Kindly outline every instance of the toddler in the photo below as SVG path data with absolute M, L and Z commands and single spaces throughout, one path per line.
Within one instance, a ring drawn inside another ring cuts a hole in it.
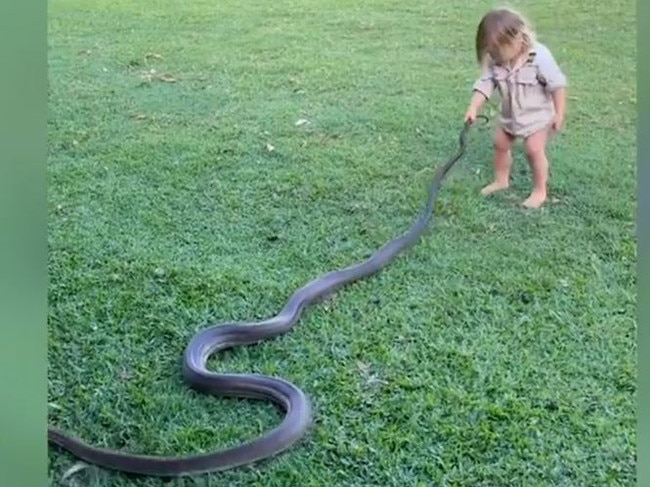
M 474 85 L 471 100 L 465 116 L 465 122 L 473 123 L 484 102 L 489 99 L 496 89 L 501 99 L 501 111 L 494 142 L 494 181 L 482 189 L 481 194 L 487 195 L 508 187 L 512 162 L 511 149 L 516 139 L 523 139 L 526 156 L 532 170 L 534 186 L 529 196 L 522 204 L 527 208 L 539 208 L 545 202 L 547 195 L 548 163 L 545 151 L 546 142 L 550 134 L 561 130 L 564 120 L 566 79 L 548 48 L 535 40 L 534 33 L 524 18 L 515 11 L 504 8 L 490 10 L 480 21 L 476 35 L 476 55 L 483 72 Z

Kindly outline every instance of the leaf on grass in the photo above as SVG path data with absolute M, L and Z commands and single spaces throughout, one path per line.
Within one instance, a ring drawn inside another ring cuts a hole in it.
M 145 54 L 145 59 L 149 60 L 150 59 L 162 60 L 163 58 L 164 57 L 160 54 L 152 52 L 149 52 Z
M 151 71 L 147 72 L 141 74 L 141 79 L 145 82 L 151 82 L 153 81 L 153 77 L 155 73 L 155 70 L 152 69 Z
M 311 123 L 308 120 L 304 119 L 300 119 L 295 122 L 295 126 L 301 126 Z
M 380 376 L 376 373 L 372 372 L 370 365 L 365 363 L 361 361 L 357 361 L 356 364 L 361 374 L 366 385 L 386 384 L 386 381 L 380 378 Z
M 178 79 L 172 75 L 168 73 L 159 73 L 154 69 L 150 69 L 149 71 L 141 74 L 141 79 L 146 82 L 160 81 L 170 83 L 174 83 L 178 81 Z
M 136 120 L 144 120 L 148 118 L 148 116 L 144 114 L 133 114 L 132 117 L 133 118 Z
M 173 76 L 169 74 L 162 74 L 158 76 L 158 79 L 161 81 L 170 83 L 174 83 L 178 81 L 178 79 Z
M 77 462 L 64 473 L 61 479 L 62 482 L 64 482 L 71 476 L 91 466 L 83 462 Z
M 370 368 L 369 365 L 361 361 L 357 361 L 356 364 L 361 373 L 366 374 L 368 373 Z
M 268 143 L 266 145 L 266 150 L 269 152 L 273 152 L 275 149 L 276 148 L 272 145 Z

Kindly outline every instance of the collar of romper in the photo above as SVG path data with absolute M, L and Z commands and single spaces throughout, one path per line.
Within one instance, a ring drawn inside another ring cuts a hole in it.
M 527 63 L 532 63 L 536 55 L 536 49 L 534 45 L 530 47 L 530 48 L 528 51 L 528 56 L 526 62 Z
M 533 63 L 536 55 L 536 50 L 534 46 L 532 46 L 528 51 L 526 60 L 520 64 L 519 64 L 514 67 L 507 70 L 511 72 L 511 73 L 517 71 L 523 67 L 532 63 Z

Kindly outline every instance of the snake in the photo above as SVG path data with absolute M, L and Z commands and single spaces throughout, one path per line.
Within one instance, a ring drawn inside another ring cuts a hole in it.
M 284 334 L 292 329 L 307 306 L 330 295 L 343 286 L 375 274 L 387 266 L 403 251 L 416 243 L 432 219 L 435 205 L 442 182 L 450 170 L 466 151 L 468 131 L 475 121 L 465 121 L 458 140 L 459 147 L 456 153 L 436 170 L 430 184 L 427 200 L 419 216 L 407 231 L 385 244 L 363 262 L 323 274 L 295 291 L 277 315 L 259 322 L 228 322 L 209 325 L 194 335 L 186 347 L 183 358 L 182 375 L 185 382 L 194 391 L 209 395 L 271 401 L 284 412 L 284 418 L 277 426 L 254 440 L 216 451 L 185 456 L 161 456 L 138 454 L 94 446 L 52 425 L 48 425 L 48 443 L 61 448 L 79 459 L 99 467 L 128 474 L 158 477 L 177 477 L 197 475 L 226 470 L 254 463 L 273 457 L 290 448 L 306 435 L 312 425 L 313 409 L 310 399 L 300 388 L 285 379 L 257 374 L 218 374 L 207 369 L 207 361 L 214 353 L 234 347 L 251 345 Z M 489 122 L 484 114 L 476 118 L 481 118 Z

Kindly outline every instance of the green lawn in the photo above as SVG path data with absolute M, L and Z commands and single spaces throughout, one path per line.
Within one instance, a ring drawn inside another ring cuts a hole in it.
M 49 238 L 49 421 L 97 444 L 156 454 L 184 454 L 235 444 L 274 426 L 280 417 L 272 405 L 199 396 L 187 390 L 180 377 L 181 354 L 192 335 L 209 322 L 255 320 L 275 315 L 295 289 L 324 272 L 357 262 L 408 227 L 420 210 L 433 169 L 453 154 L 476 70 L 473 48 L 475 23 L 492 2 L 388 0 L 361 3 L 341 0 L 209 1 L 56 0 L 50 3 Z M 469 150 L 442 187 L 434 224 L 420 242 L 381 274 L 339 291 L 332 299 L 309 309 L 292 333 L 259 346 L 231 351 L 212 360 L 214 370 L 278 374 L 302 387 L 315 404 L 315 426 L 303 443 L 269 462 L 168 485 L 261 486 L 446 486 L 450 487 L 635 486 L 636 304 L 636 130 L 635 1 L 571 1 L 511 2 L 530 16 L 571 82 L 566 129 L 551 147 L 551 202 L 542 211 L 523 211 L 517 205 L 530 191 L 530 171 L 518 147 L 511 190 L 486 200 L 478 192 L 491 178 L 491 129 L 472 130 Z M 72 476 L 72 485 L 153 486 L 162 482 L 89 469 Z M 52 449 L 49 455 L 52 486 L 77 459 Z

